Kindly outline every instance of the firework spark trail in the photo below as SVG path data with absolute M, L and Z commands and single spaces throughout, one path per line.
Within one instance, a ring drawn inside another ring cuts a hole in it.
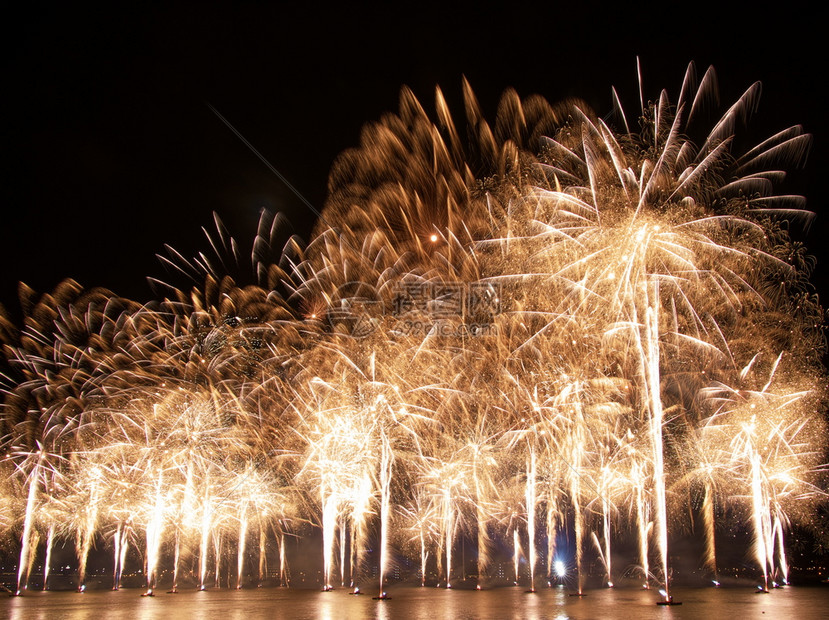
M 209 476 L 207 477 L 202 505 L 201 518 L 201 533 L 199 547 L 199 589 L 203 591 L 206 587 L 205 581 L 207 577 L 208 565 L 209 540 L 211 532 L 212 518 L 211 500 L 209 494 L 210 485 Z
M 280 538 L 279 552 L 280 562 L 280 586 L 286 586 L 288 585 L 286 568 L 287 569 L 286 563 L 285 546 L 284 533 Z
M 379 572 L 379 597 L 385 597 L 384 585 L 387 575 L 389 560 L 389 520 L 391 508 L 391 484 L 393 460 L 393 454 L 389 439 L 385 435 L 381 438 L 380 483 L 380 549 Z
M 530 591 L 535 591 L 535 573 L 537 561 L 536 536 L 536 515 L 537 501 L 536 496 L 537 492 L 536 485 L 536 455 L 534 450 L 530 447 L 526 473 L 526 489 L 525 508 L 527 516 L 528 561 L 529 565 L 530 583 Z
M 21 593 L 25 587 L 28 579 L 31 541 L 35 502 L 37 497 L 37 491 L 40 477 L 39 472 L 40 464 L 39 460 L 29 480 L 22 539 L 18 568 L 17 587 L 17 594 Z
M 93 466 L 89 472 L 83 472 L 87 479 L 81 488 L 85 491 L 85 501 L 77 502 L 83 507 L 76 537 L 76 550 L 79 566 L 79 588 L 83 589 L 85 585 L 87 562 L 93 539 L 98 523 L 98 519 L 100 496 L 101 478 L 103 474 L 100 468 Z M 83 488 L 88 485 L 87 489 Z
M 123 524 L 119 522 L 116 527 L 116 530 L 113 536 L 113 556 L 114 554 L 113 582 L 112 589 L 116 590 L 120 589 L 120 582 L 123 569 L 123 563 L 121 560 L 122 545 L 126 546 L 126 542 L 122 534 Z M 50 556 L 47 552 L 47 558 L 46 565 L 49 566 L 49 558 Z M 44 577 L 44 588 L 46 579 Z
M 154 490 L 155 500 L 145 526 L 146 546 L 146 563 L 147 595 L 153 595 L 157 582 L 158 567 L 164 522 L 165 503 L 164 482 L 164 471 L 159 469 Z
M 46 539 L 46 550 L 43 568 L 44 566 L 43 579 L 43 590 L 48 590 L 48 581 L 50 573 L 51 561 L 55 532 L 55 527 L 54 523 L 49 523 Z
M 788 565 L 785 550 L 783 530 L 779 514 L 775 514 L 774 521 L 773 531 L 776 535 L 776 540 L 778 547 L 778 554 L 780 571 L 782 582 L 784 585 L 788 584 Z
M 635 496 L 636 522 L 639 552 L 639 560 L 643 578 L 643 586 L 648 589 L 649 585 L 650 575 L 648 554 L 649 544 L 649 535 L 651 523 L 649 519 L 649 503 L 646 501 L 644 484 L 645 478 L 642 472 L 643 465 L 641 461 L 634 461 L 631 479 L 634 480 Z

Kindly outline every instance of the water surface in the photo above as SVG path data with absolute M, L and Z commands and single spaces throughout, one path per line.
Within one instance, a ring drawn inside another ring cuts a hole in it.
M 655 605 L 659 593 L 634 589 L 590 590 L 585 598 L 571 597 L 563 588 L 543 589 L 534 594 L 526 594 L 523 588 L 503 588 L 484 591 L 405 587 L 390 587 L 388 601 L 373 601 L 371 595 L 351 596 L 346 588 L 324 593 L 313 590 L 275 589 L 184 591 L 176 595 L 161 593 L 152 598 L 142 598 L 139 590 L 71 592 L 28 592 L 25 596 L 4 598 L 0 604 L 0 616 L 14 620 L 169 620 L 200 617 L 227 620 L 254 620 L 260 618 L 292 620 L 312 619 L 339 620 L 374 618 L 381 620 L 494 620 L 515 619 L 538 620 L 585 620 L 601 618 L 671 619 L 738 620 L 756 618 L 793 618 L 807 620 L 829 618 L 829 585 L 780 588 L 767 594 L 756 594 L 749 588 L 724 588 L 674 589 L 675 600 L 683 601 L 682 606 L 664 607 Z

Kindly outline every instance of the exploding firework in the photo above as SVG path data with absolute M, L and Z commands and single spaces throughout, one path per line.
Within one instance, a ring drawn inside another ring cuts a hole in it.
M 464 574 L 466 541 L 475 541 L 478 586 L 494 580 L 493 557 L 509 548 L 517 583 L 523 558 L 532 591 L 544 562 L 550 581 L 570 574 L 578 594 L 584 591 L 588 556 L 595 553 L 612 588 L 616 540 L 635 542 L 637 572 L 646 587 L 656 578 L 670 602 L 669 534 L 685 514 L 699 514 L 706 544 L 700 556 L 716 579 L 716 525 L 725 512 L 741 515 L 763 581 L 788 578 L 784 536 L 794 522 L 805 522 L 826 495 L 816 478 L 824 458 L 822 310 L 808 282 L 811 263 L 787 232 L 789 222 L 810 220 L 800 197 L 775 194 L 784 167 L 802 161 L 810 138 L 795 126 L 744 152 L 736 152 L 733 139 L 758 102 L 759 85 L 754 85 L 711 126 L 701 111 L 716 87 L 712 69 L 698 81 L 691 66 L 673 103 L 666 92 L 639 110 L 640 127 L 632 128 L 614 91 L 614 121 L 600 119 L 579 100 L 552 105 L 541 98 L 504 94 L 494 124 L 487 123 L 468 84 L 464 83 L 465 127 L 453 119 L 438 89 L 435 123 L 409 90 L 402 91 L 399 112 L 365 128 L 359 146 L 341 155 L 331 172 L 329 198 L 309 244 L 283 234 L 285 222 L 264 212 L 250 254 L 250 268 L 218 217 L 208 252 L 188 260 L 170 247 L 161 259 L 185 285 L 153 281 L 164 299 L 143 305 L 69 281 L 42 298 L 21 285 L 22 329 L 1 318 L 5 357 L 3 419 L 6 474 L 0 500 L 0 525 L 20 538 L 17 591 L 24 590 L 43 538 L 46 582 L 54 541 L 74 540 L 81 588 L 94 541 L 112 541 L 113 587 L 118 589 L 130 546 L 143 550 L 147 595 L 152 595 L 164 565 L 172 570 L 174 592 L 185 574 L 201 589 L 234 572 L 236 587 L 267 578 L 268 547 L 279 545 L 279 583 L 287 582 L 285 541 L 320 528 L 323 588 L 356 583 L 377 566 L 381 599 L 396 555 L 412 553 L 425 585 L 431 565 L 446 588 Z M 572 542 L 571 557 L 556 545 L 561 532 Z M 258 551 L 258 568 L 249 561 L 251 547 Z

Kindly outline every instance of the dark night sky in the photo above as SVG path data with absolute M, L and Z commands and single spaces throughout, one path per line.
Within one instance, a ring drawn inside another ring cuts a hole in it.
M 18 280 L 46 292 L 67 276 L 145 301 L 151 295 L 144 276 L 164 274 L 155 256 L 166 242 L 188 254 L 205 247 L 199 227 L 211 225 L 211 211 L 217 211 L 237 238 L 248 245 L 260 207 L 283 212 L 306 238 L 314 216 L 213 114 L 205 103 L 210 102 L 314 205 L 322 207 L 330 164 L 340 151 L 356 144 L 362 124 L 396 108 L 400 86 L 409 84 L 430 111 L 436 83 L 461 115 L 461 76 L 466 74 L 491 119 L 501 92 L 512 85 L 523 97 L 538 92 L 553 101 L 569 96 L 582 97 L 602 115 L 610 109 L 610 86 L 616 85 L 628 110 L 636 108 L 635 57 L 641 57 L 646 93 L 653 99 L 664 86 L 675 97 L 688 61 L 695 60 L 700 74 L 709 63 L 717 67 L 723 102 L 731 102 L 755 80 L 763 81 L 764 93 L 752 126 L 757 139 L 799 122 L 816 137 L 806 169 L 795 174 L 791 189 L 806 196 L 819 216 L 807 241 L 820 259 L 816 281 L 829 292 L 829 255 L 823 245 L 827 130 L 819 66 L 825 67 L 825 36 L 816 15 L 790 1 L 772 15 L 753 5 L 723 13 L 721 6 L 662 3 L 662 10 L 623 4 L 609 13 L 597 7 L 574 12 L 570 5 L 510 3 L 502 9 L 461 9 L 449 1 L 430 11 L 421 4 L 402 3 L 362 12 L 343 2 L 333 11 L 318 3 L 298 3 L 299 8 L 208 5 L 150 8 L 138 4 L 115 12 L 34 6 L 5 20 L 3 64 L 4 158 L 0 236 L 0 302 L 14 311 Z

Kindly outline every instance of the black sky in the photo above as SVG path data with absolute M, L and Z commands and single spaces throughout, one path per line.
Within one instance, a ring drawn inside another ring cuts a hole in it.
M 829 254 L 823 246 L 827 125 L 824 99 L 825 36 L 818 16 L 803 6 L 788 1 L 772 14 L 752 4 L 740 9 L 697 4 L 619 5 L 611 11 L 554 3 L 509 3 L 500 8 L 391 3 L 372 10 L 305 2 L 288 6 L 202 4 L 98 10 L 37 5 L 7 17 L 3 39 L 4 157 L 0 235 L 0 302 L 14 312 L 18 280 L 46 293 L 65 277 L 144 301 L 152 296 L 144 276 L 164 274 L 155 256 L 166 242 L 189 255 L 205 246 L 199 227 L 211 225 L 211 213 L 216 210 L 237 238 L 249 241 L 261 207 L 286 213 L 298 233 L 307 236 L 314 216 L 208 109 L 209 101 L 314 205 L 323 206 L 328 170 L 338 152 L 357 143 L 362 124 L 396 108 L 400 86 L 409 84 L 430 111 L 437 83 L 460 114 L 461 75 L 468 77 L 490 119 L 503 89 L 514 86 L 523 97 L 538 92 L 553 101 L 570 96 L 582 97 L 602 115 L 610 109 L 610 87 L 615 84 L 629 110 L 636 106 L 636 55 L 641 58 L 646 95 L 655 98 L 664 86 L 675 97 L 688 61 L 717 67 L 723 102 L 732 101 L 755 80 L 763 81 L 763 95 L 751 132 L 758 139 L 798 122 L 816 137 L 806 169 L 793 174 L 790 190 L 807 195 L 809 208 L 819 213 L 807 242 L 820 260 L 815 280 L 827 292 Z

